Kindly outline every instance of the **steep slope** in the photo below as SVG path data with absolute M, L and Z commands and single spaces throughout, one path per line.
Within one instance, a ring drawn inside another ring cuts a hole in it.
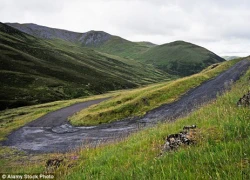
M 198 72 L 210 65 L 216 63 L 225 61 L 225 60 L 212 52 L 204 48 L 187 42 L 181 41 L 176 41 L 174 42 L 157 46 L 151 48 L 147 51 L 141 55 L 136 58 L 141 61 L 149 64 L 153 64 L 154 66 L 172 74 L 183 76 L 190 75 Z
M 168 75 L 157 70 L 151 66 L 146 66 L 140 63 L 134 61 L 113 56 L 109 56 L 97 52 L 88 48 L 84 48 L 72 43 L 60 40 L 49 41 L 37 38 L 24 33 L 4 24 L 0 23 L 0 87 L 0 99 L 1 109 L 8 107 L 13 107 L 57 100 L 102 93 L 106 91 L 119 89 L 130 88 L 140 85 L 160 81 L 169 77 Z

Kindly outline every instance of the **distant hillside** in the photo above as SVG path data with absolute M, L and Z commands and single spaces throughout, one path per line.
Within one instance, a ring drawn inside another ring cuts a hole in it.
M 204 48 L 187 42 L 181 41 L 176 41 L 174 42 L 157 46 L 151 48 L 147 51 L 141 55 L 136 58 L 141 61 L 149 64 L 153 64 L 154 66 L 172 74 L 183 76 L 190 75 L 198 72 L 212 64 L 221 62 L 225 60 L 212 52 Z
M 184 76 L 193 74 L 198 72 L 210 65 L 216 63 L 224 61 L 224 59 L 218 56 L 212 52 L 202 47 L 189 43 L 182 41 L 178 41 L 166 44 L 160 45 L 156 45 L 152 43 L 148 42 L 132 42 L 117 36 L 114 36 L 102 31 L 91 31 L 84 33 L 78 33 L 46 27 L 33 24 L 25 24 L 9 23 L 9 25 L 29 34 L 37 37 L 54 40 L 59 39 L 75 43 L 76 44 L 94 49 L 98 51 L 126 58 L 137 60 L 155 66 L 155 67 L 173 75 Z
M 224 58 L 226 60 L 231 60 L 236 59 L 241 57 L 237 56 L 222 56 L 222 58 Z
M 97 52 L 91 49 L 82 47 L 76 44 L 58 39 L 49 41 L 31 36 L 18 30 L 4 24 L 0 23 L 0 103 L 1 109 L 8 107 L 14 107 L 51 101 L 78 97 L 102 93 L 111 90 L 123 89 L 135 87 L 139 85 L 161 81 L 171 77 L 167 74 L 156 69 L 152 66 L 146 66 L 142 63 L 126 59 Z

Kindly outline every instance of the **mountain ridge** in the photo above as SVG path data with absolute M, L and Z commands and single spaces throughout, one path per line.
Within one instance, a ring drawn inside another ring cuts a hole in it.
M 82 45 L 88 45 L 92 46 L 93 45 L 99 45 L 95 43 L 96 39 L 97 40 L 104 37 L 104 38 L 105 39 L 98 41 L 102 43 L 108 40 L 112 35 L 103 31 L 97 31 L 91 30 L 87 32 L 77 32 L 61 29 L 38 25 L 33 23 L 26 23 L 22 24 L 18 23 L 4 23 L 7 25 L 17 29 L 28 34 L 41 38 L 48 39 L 60 39 L 76 43 L 82 43 Z M 91 38 L 95 42 L 92 45 Z
M 50 39 L 52 40 L 57 38 L 75 43 L 81 46 L 86 47 L 102 52 L 126 58 L 132 59 L 155 66 L 157 68 L 173 75 L 184 76 L 190 75 L 198 72 L 205 68 L 214 63 L 219 63 L 225 60 L 214 53 L 200 46 L 187 42 L 180 40 L 172 42 L 159 45 L 156 45 L 150 42 L 133 42 L 125 39 L 121 37 L 112 35 L 103 31 L 93 31 L 93 30 L 83 33 L 79 33 L 42 26 L 34 24 L 27 24 L 9 23 L 9 25 L 20 30 L 37 37 Z

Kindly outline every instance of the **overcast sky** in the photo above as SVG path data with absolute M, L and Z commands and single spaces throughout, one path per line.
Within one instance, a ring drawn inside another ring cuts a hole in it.
M 202 46 L 220 55 L 230 55 L 243 56 L 250 55 L 250 0 L 0 0 L 0 22 L 35 23 L 41 25 L 69 30 L 79 32 L 85 32 L 91 30 L 100 30 L 105 31 L 111 34 L 120 36 L 131 41 L 149 41 L 158 44 L 166 43 L 177 40 L 182 40 L 194 43 Z

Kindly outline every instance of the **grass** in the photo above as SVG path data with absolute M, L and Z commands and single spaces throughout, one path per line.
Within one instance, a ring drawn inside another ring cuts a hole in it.
M 137 56 L 142 54 L 146 52 L 150 47 L 150 46 L 145 43 L 140 43 L 132 42 L 117 36 L 112 36 L 110 39 L 100 46 L 99 45 L 96 49 L 99 51 L 104 52 L 110 54 L 116 55 L 121 57 L 133 59 L 136 59 Z
M 222 96 L 184 118 L 178 120 L 172 123 L 159 124 L 158 126 L 138 132 L 121 142 L 115 144 L 104 146 L 94 149 L 85 149 L 79 152 L 80 157 L 76 166 L 71 169 L 65 169 L 59 172 L 66 175 L 63 179 L 250 179 L 250 140 L 248 136 L 250 128 L 250 114 L 249 107 L 237 107 L 236 102 L 241 96 L 249 90 L 249 85 L 250 69 L 246 75 L 239 80 L 232 88 L 229 92 L 227 92 Z M 194 146 L 184 147 L 172 153 L 166 153 L 161 157 L 157 157 L 160 153 L 165 137 L 169 134 L 179 132 L 184 125 L 190 125 L 195 123 L 198 127 L 197 132 L 197 144 Z
M 234 61 L 225 62 L 212 69 L 211 70 L 212 66 L 198 74 L 168 82 L 160 83 L 142 88 L 137 89 L 129 91 L 122 92 L 118 94 L 113 98 L 109 100 L 92 107 L 83 110 L 77 113 L 71 117 L 69 119 L 72 124 L 77 126 L 86 125 L 93 125 L 110 122 L 129 117 L 134 116 L 142 116 L 147 112 L 161 105 L 166 103 L 170 103 L 178 99 L 182 95 L 192 88 L 193 88 L 199 85 L 203 82 L 216 76 L 223 71 L 224 71 L 240 60 L 232 60 Z

